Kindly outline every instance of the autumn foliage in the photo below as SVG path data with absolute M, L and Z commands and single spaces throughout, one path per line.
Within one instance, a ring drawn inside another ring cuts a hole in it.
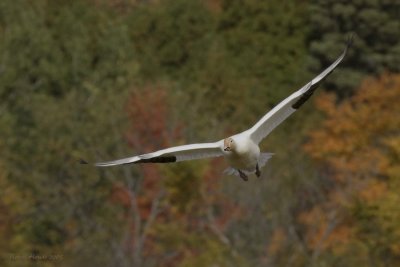
M 32 1 L 0 0 L 0 266 L 66 266 L 172 267 L 237 266 L 241 267 L 400 266 L 399 102 L 400 40 L 399 1 L 366 1 L 194 0 L 122 0 Z M 239 177 L 228 177 L 222 173 L 227 166 L 222 158 L 163 164 L 136 164 L 102 168 L 76 163 L 81 158 L 91 162 L 113 160 L 183 144 L 215 141 L 246 129 L 282 100 L 333 62 L 342 50 L 350 31 L 355 32 L 354 42 L 345 59 L 305 105 L 273 131 L 261 144 L 261 151 L 276 154 L 262 171 L 262 177 L 245 183 Z M 63 254 L 62 260 L 36 260 L 28 258 Z M 365 81 L 360 88 L 358 83 L 367 76 L 378 75 L 385 71 L 392 73 Z
M 158 259 L 159 266 L 174 266 L 188 262 L 192 262 L 194 257 L 205 260 L 211 257 L 209 250 L 213 253 L 224 253 L 230 249 L 230 242 L 224 233 L 231 220 L 239 215 L 240 208 L 232 204 L 230 200 L 220 192 L 220 184 L 216 179 L 220 176 L 221 168 L 221 159 L 208 160 L 164 165 L 150 164 L 137 165 L 136 168 L 141 170 L 142 179 L 133 175 L 131 183 L 135 183 L 135 187 L 129 187 L 118 182 L 114 184 L 111 196 L 112 202 L 122 206 L 126 210 L 125 219 L 128 223 L 125 250 L 133 255 L 133 263 L 140 264 L 142 258 L 154 257 Z M 126 133 L 125 137 L 129 144 L 136 153 L 145 153 L 175 145 L 182 140 L 182 124 L 173 120 L 170 114 L 170 108 L 166 89 L 159 86 L 148 86 L 133 92 L 127 102 L 126 109 L 131 126 Z
M 385 74 L 378 78 L 371 78 L 364 81 L 355 95 L 350 99 L 338 104 L 333 94 L 324 94 L 317 99 L 317 107 L 326 114 L 326 118 L 321 128 L 311 133 L 309 142 L 305 145 L 305 149 L 319 166 L 321 174 L 327 186 L 325 201 L 310 208 L 299 216 L 299 221 L 308 228 L 306 237 L 311 248 L 334 252 L 339 255 L 349 254 L 356 247 L 357 256 L 366 259 L 371 258 L 378 262 L 384 259 L 397 266 L 400 253 L 399 246 L 393 241 L 399 238 L 399 225 L 400 208 L 399 204 L 400 152 L 400 75 Z M 374 239 L 379 234 L 380 238 Z

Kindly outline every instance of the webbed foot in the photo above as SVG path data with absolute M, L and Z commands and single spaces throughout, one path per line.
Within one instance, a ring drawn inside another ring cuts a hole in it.
M 248 181 L 248 176 L 240 170 L 238 170 L 240 176 L 244 181 Z
M 256 172 L 255 173 L 257 177 L 260 177 L 261 175 L 260 168 L 259 170 L 259 166 L 257 163 L 256 168 Z

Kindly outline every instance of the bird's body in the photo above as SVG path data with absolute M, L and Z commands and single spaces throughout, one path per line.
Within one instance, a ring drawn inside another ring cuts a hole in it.
M 335 62 L 299 90 L 293 93 L 276 106 L 259 120 L 253 127 L 243 132 L 213 143 L 191 144 L 163 149 L 155 152 L 107 162 L 97 163 L 95 165 L 101 167 L 113 166 L 117 165 L 135 163 L 167 163 L 206 158 L 224 156 L 230 166 L 225 172 L 227 174 L 240 176 L 243 180 L 247 180 L 248 175 L 254 173 L 260 177 L 260 168 L 265 165 L 268 160 L 272 155 L 271 153 L 260 153 L 259 143 L 276 127 L 305 103 L 312 95 L 322 80 L 328 76 L 344 58 L 352 39 L 350 39 L 344 51 Z M 82 160 L 81 163 L 87 163 Z
M 230 151 L 224 151 L 224 156 L 229 165 L 233 168 L 236 169 L 248 172 L 254 172 L 256 169 L 256 165 L 258 164 L 258 160 L 260 156 L 260 149 L 258 144 L 254 143 L 248 134 L 245 132 L 231 137 L 234 141 L 236 145 L 234 150 Z

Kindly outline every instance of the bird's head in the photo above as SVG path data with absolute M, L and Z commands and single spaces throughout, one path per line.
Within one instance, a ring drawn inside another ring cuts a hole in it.
M 234 139 L 231 137 L 224 139 L 224 151 L 231 151 L 235 150 L 236 146 Z

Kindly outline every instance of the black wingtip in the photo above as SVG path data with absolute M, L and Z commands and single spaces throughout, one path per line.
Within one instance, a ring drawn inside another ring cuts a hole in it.
M 346 46 L 347 48 L 351 46 L 352 46 L 355 34 L 354 32 L 351 32 L 347 39 Z
M 79 163 L 82 164 L 90 164 L 88 162 L 82 159 L 79 159 Z

